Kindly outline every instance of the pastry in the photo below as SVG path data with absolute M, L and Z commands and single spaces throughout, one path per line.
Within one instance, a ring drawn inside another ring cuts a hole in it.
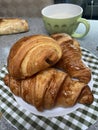
M 0 35 L 13 34 L 18 33 L 25 32 L 29 30 L 29 26 L 27 21 L 23 19 L 17 18 L 0 18 Z
M 25 79 L 17 80 L 8 74 L 5 76 L 4 81 L 7 86 L 9 86 L 10 90 L 17 96 L 21 97 L 22 99 L 36 107 L 39 111 L 42 111 L 48 109 L 52 109 L 52 108 L 60 106 L 65 107 L 71 107 L 77 103 L 87 104 L 91 104 L 93 101 L 93 95 L 89 87 L 89 90 L 88 87 L 85 83 L 79 82 L 81 81 L 71 79 L 69 75 L 66 73 L 60 70 L 53 68 L 48 68 L 40 72 L 29 78 Z
M 80 45 L 77 40 L 71 38 L 69 35 L 65 34 L 53 34 L 51 37 L 43 35 L 36 35 L 25 37 L 16 42 L 12 47 L 8 56 L 7 65 L 8 74 L 4 77 L 4 82 L 10 89 L 13 94 L 22 98 L 23 100 L 36 107 L 37 110 L 42 111 L 47 109 L 51 109 L 55 107 L 71 107 L 75 105 L 77 103 L 87 104 L 91 104 L 92 103 L 94 99 L 93 94 L 88 85 L 89 80 L 90 82 L 91 76 L 91 72 L 89 68 L 84 64 L 81 57 L 82 57 L 82 53 L 80 47 Z
M 49 67 L 52 66 L 58 62 L 62 55 L 62 51 L 60 46 L 59 46 L 55 40 L 50 37 L 43 35 L 35 35 L 31 36 L 25 37 L 16 42 L 12 47 L 9 54 L 7 63 L 8 67 L 8 71 L 10 75 L 16 78 L 24 78 L 29 77 L 36 73 Z
M 88 83 L 91 79 L 91 72 L 90 68 L 85 65 L 82 59 L 81 48 L 80 50 L 79 44 L 76 40 L 72 39 L 68 34 L 60 33 L 62 34 L 54 34 L 50 36 L 55 39 L 56 41 L 57 39 L 58 44 L 61 46 L 63 54 L 61 58 L 57 64 L 55 65 L 59 68 L 62 69 L 67 72 L 68 72 L 69 75 L 73 78 L 75 78 L 82 82 L 86 83 L 87 85 Z

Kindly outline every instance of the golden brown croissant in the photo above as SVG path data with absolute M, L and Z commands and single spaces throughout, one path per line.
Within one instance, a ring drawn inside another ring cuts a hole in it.
M 72 78 L 76 78 L 85 83 L 88 83 L 91 79 L 91 71 L 83 62 L 81 56 L 81 50 L 79 46 L 79 44 L 76 40 L 72 39 L 69 35 L 62 33 L 60 34 L 53 34 L 51 37 L 55 39 L 56 41 L 57 39 L 58 44 L 61 46 L 63 54 L 61 58 L 57 64 L 56 65 L 57 67 L 62 69 L 68 72 L 68 73 Z
M 16 42 L 12 47 L 9 54 L 8 59 L 8 71 L 10 75 L 16 78 L 22 78 L 29 77 L 36 73 L 49 67 L 53 65 L 60 59 L 62 55 L 62 51 L 60 46 L 59 46 L 55 40 L 50 37 L 43 35 L 35 35 L 31 36 L 25 37 Z
M 87 88 L 89 87 L 84 85 L 86 84 L 76 80 L 72 80 L 68 75 L 68 74 L 60 70 L 53 68 L 49 68 L 47 69 L 42 71 L 29 78 L 25 79 L 18 80 L 10 76 L 9 74 L 5 76 L 4 81 L 7 86 L 9 86 L 11 91 L 16 95 L 21 97 L 27 102 L 33 105 L 40 111 L 44 110 L 45 109 L 51 109 L 51 108 L 59 106 L 68 107 L 75 105 L 75 103 L 79 102 L 85 104 L 91 104 L 93 100 L 93 96 L 91 90 Z

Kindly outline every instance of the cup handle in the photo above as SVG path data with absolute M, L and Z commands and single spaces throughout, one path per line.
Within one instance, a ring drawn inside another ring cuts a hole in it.
M 85 19 L 83 18 L 79 18 L 77 21 L 78 24 L 83 23 L 84 24 L 86 29 L 85 28 L 85 32 L 81 34 L 77 33 L 73 33 L 72 36 L 72 37 L 77 38 L 82 38 L 87 35 L 88 31 L 89 33 L 90 26 L 89 22 Z

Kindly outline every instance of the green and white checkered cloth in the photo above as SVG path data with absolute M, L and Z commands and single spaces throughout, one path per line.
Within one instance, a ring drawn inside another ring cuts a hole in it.
M 98 58 L 92 54 L 87 50 L 83 48 L 82 49 L 83 59 L 92 70 L 93 77 L 93 81 L 94 81 L 92 90 L 94 95 L 94 102 L 90 105 L 84 105 L 84 107 L 82 108 L 77 109 L 77 110 L 72 112 L 72 113 L 62 116 L 54 117 L 44 117 L 35 115 L 31 113 L 24 108 L 18 104 L 17 103 L 14 98 L 8 87 L 4 85 L 3 78 L 6 72 L 6 66 L 3 67 L 0 73 L 0 103 L 1 111 L 7 120 L 13 124 L 18 130 L 85 130 L 91 125 L 95 123 L 98 118 Z

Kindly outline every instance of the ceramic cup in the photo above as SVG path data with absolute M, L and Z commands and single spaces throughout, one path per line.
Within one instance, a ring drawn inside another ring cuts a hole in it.
M 86 19 L 82 18 L 83 8 L 77 5 L 73 4 L 61 3 L 63 4 L 55 4 L 44 7 L 41 12 L 42 16 L 45 26 L 46 29 L 49 34 L 58 33 L 66 33 L 70 35 L 75 38 L 81 38 L 87 35 L 88 31 L 89 33 L 90 26 L 89 22 Z M 76 29 L 79 27 L 77 26 L 81 23 L 84 24 L 85 28 L 83 33 L 80 34 L 76 32 Z

